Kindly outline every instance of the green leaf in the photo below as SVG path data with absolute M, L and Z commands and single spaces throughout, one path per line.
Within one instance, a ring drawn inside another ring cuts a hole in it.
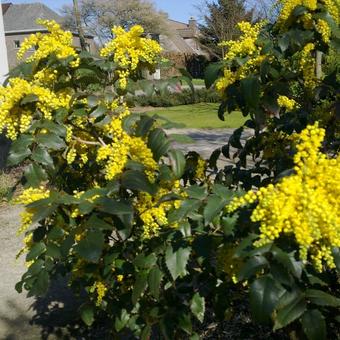
M 86 223 L 85 226 L 90 229 L 94 229 L 96 228 L 104 230 L 111 230 L 115 227 L 113 225 L 106 222 L 102 219 L 97 216 L 96 214 L 92 214 L 89 219 Z
M 178 318 L 178 323 L 179 327 L 183 330 L 188 334 L 191 335 L 192 333 L 192 324 L 190 315 L 185 313 L 181 313 L 179 317 Z
M 196 199 L 201 200 L 205 199 L 207 195 L 206 190 L 207 189 L 203 186 L 193 185 L 186 189 L 186 191 L 190 198 L 192 198 Z
M 148 283 L 148 273 L 147 271 L 143 271 L 143 272 L 138 273 L 136 279 L 133 289 L 132 294 L 132 302 L 134 306 L 137 302 L 139 298 L 143 293 L 147 287 Z
M 12 151 L 12 147 L 10 150 L 9 156 L 7 160 L 7 166 L 12 166 L 17 165 L 31 155 L 31 151 L 29 148 L 21 149 L 17 150 L 19 151 Z
M 223 68 L 223 62 L 216 62 L 218 63 L 213 63 L 209 64 L 205 70 L 205 76 L 204 74 L 206 88 L 210 88 L 215 82 L 218 79 L 222 72 Z
M 152 151 L 155 160 L 158 161 L 161 157 L 167 153 L 170 147 L 170 142 L 166 136 L 163 130 L 158 128 L 153 130 L 152 130 L 149 135 L 148 142 L 148 146 Z
M 127 188 L 125 189 L 135 190 L 143 192 L 146 192 L 152 195 L 153 195 L 157 192 L 157 188 L 154 184 L 150 182 L 148 178 L 144 172 L 142 172 L 134 170 L 128 170 L 123 173 L 123 174 L 121 178 L 121 183 L 122 187 Z
M 37 147 L 32 154 L 32 160 L 34 160 L 36 162 L 46 166 L 53 167 L 54 163 L 53 164 L 53 160 L 48 151 L 40 146 L 37 146 Z
M 183 154 L 180 150 L 172 150 L 168 152 L 170 163 L 172 169 L 176 179 L 180 179 L 184 173 L 186 162 L 185 158 Z
M 110 198 L 104 197 L 100 198 L 98 198 L 95 203 L 98 207 L 99 210 L 106 213 L 114 215 L 131 215 L 133 214 L 133 210 L 132 206 L 124 202 L 121 202 Z
M 208 199 L 207 203 L 204 209 L 204 215 L 205 223 L 208 224 L 218 215 L 225 206 L 227 201 L 223 198 L 219 196 L 215 195 L 211 195 Z
M 34 163 L 32 164 L 30 164 L 26 169 L 24 173 L 25 179 L 26 177 L 27 182 L 30 187 L 38 187 L 41 183 L 43 181 L 47 179 L 47 176 L 45 170 L 43 169 L 38 165 Z
M 39 256 L 46 251 L 46 247 L 44 243 L 43 242 L 39 242 L 39 243 L 34 244 L 28 253 L 26 257 L 26 261 L 31 261 L 38 257 Z
M 256 280 L 251 284 L 250 291 L 250 304 L 251 310 L 255 320 L 261 323 L 265 323 L 269 322 L 272 313 L 282 293 L 282 289 L 278 287 L 273 279 L 269 276 L 263 276 Z
M 303 263 L 301 261 L 297 261 L 294 256 L 294 253 L 287 253 L 283 251 L 279 248 L 275 246 L 274 246 L 272 250 L 272 253 L 275 259 L 276 260 L 281 264 L 290 272 L 297 278 L 300 279 L 300 278 L 302 274 Z
M 104 236 L 100 231 L 96 230 L 94 231 L 90 231 L 86 234 L 85 238 L 80 241 L 74 248 L 75 252 L 78 254 L 87 261 L 97 263 L 99 260 L 101 256 L 104 245 Z
M 260 98 L 261 88 L 260 84 L 258 79 L 254 77 L 250 77 L 243 79 L 240 83 L 241 89 L 243 93 L 244 98 L 248 106 L 252 108 L 256 108 L 258 106 Z
M 107 112 L 107 108 L 103 105 L 99 105 L 90 115 L 91 118 L 97 118 L 103 115 Z
M 190 309 L 191 311 L 201 323 L 203 322 L 205 313 L 205 299 L 198 294 L 200 293 L 195 293 L 191 301 L 190 305 Z
M 46 294 L 48 290 L 50 281 L 48 272 L 45 270 L 41 270 L 37 277 L 36 281 L 35 281 L 33 286 L 28 295 L 28 297 L 35 296 L 42 296 Z
M 278 304 L 274 327 L 274 331 L 282 328 L 286 326 L 297 319 L 306 311 L 307 305 L 304 296 L 300 293 L 296 291 L 290 292 L 286 291 L 281 297 Z
M 31 103 L 37 102 L 39 101 L 39 97 L 37 95 L 33 94 L 29 94 L 27 95 L 21 100 L 20 105 L 23 105 Z
M 239 272 L 237 276 L 238 280 L 242 281 L 251 277 L 262 269 L 268 266 L 268 262 L 264 256 L 254 256 L 249 259 L 242 267 Z
M 222 228 L 223 226 L 223 231 L 226 236 L 233 235 L 234 231 L 234 228 L 238 219 L 238 214 L 234 214 L 233 216 L 222 217 L 221 222 Z
M 130 318 L 130 315 L 124 308 L 121 312 L 121 313 L 120 317 L 116 317 L 115 322 L 115 328 L 117 332 L 120 332 L 127 324 Z
M 46 248 L 46 255 L 51 257 L 55 259 L 60 259 L 62 257 L 61 253 L 60 248 L 59 246 L 53 243 L 49 243 Z
M 315 310 L 309 310 L 304 313 L 301 321 L 303 330 L 309 340 L 326 340 L 327 338 L 326 324 L 323 316 L 319 310 L 313 309 Z
M 186 267 L 190 256 L 191 250 L 191 248 L 179 248 L 175 250 L 171 247 L 173 246 L 168 246 L 166 251 L 165 258 L 166 264 L 169 271 L 173 279 L 174 280 L 175 280 L 179 277 L 184 277 L 187 273 Z
M 140 253 L 136 258 L 134 261 L 134 264 L 139 268 L 143 269 L 147 269 L 154 266 L 157 260 L 157 258 L 155 254 L 153 254 L 153 253 L 146 256 L 144 253 Z
M 91 326 L 93 324 L 94 320 L 94 307 L 93 305 L 88 303 L 84 303 L 84 304 L 80 306 L 79 310 L 81 318 L 83 321 L 87 326 Z
M 156 267 L 152 268 L 149 274 L 148 281 L 148 282 L 150 293 L 157 301 L 159 299 L 160 289 L 160 284 L 163 277 L 163 274 L 157 265 Z
M 320 290 L 312 289 L 307 289 L 305 293 L 307 298 L 313 303 L 317 305 L 323 306 L 340 307 L 340 299 L 334 296 L 324 292 Z
M 42 146 L 43 146 L 49 149 L 55 150 L 59 150 L 66 147 L 65 142 L 60 137 L 53 133 L 47 133 L 45 134 L 38 134 L 36 137 L 36 142 Z

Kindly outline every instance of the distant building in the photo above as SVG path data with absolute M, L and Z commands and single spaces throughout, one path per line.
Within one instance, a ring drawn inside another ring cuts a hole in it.
M 205 46 L 200 43 L 200 33 L 197 22 L 194 18 L 190 18 L 187 24 L 185 23 L 169 19 L 168 20 L 169 33 L 166 35 L 160 35 L 158 39 L 163 49 L 163 56 L 173 62 L 175 67 L 171 68 L 168 70 L 161 70 L 161 76 L 163 77 L 172 76 L 178 74 L 178 68 L 184 68 L 190 72 L 192 76 L 198 78 L 202 77 L 207 63 L 211 58 L 212 56 L 209 50 Z
M 54 20 L 59 23 L 62 23 L 62 17 L 45 5 L 41 3 L 15 4 L 9 3 L 4 3 L 2 6 L 5 35 L 9 67 L 12 68 L 18 64 L 18 61 L 16 55 L 24 39 L 37 32 L 47 33 L 47 29 L 37 24 L 36 21 L 39 18 L 43 19 Z M 89 50 L 93 52 L 96 48 L 94 41 L 93 36 L 87 34 L 86 38 Z M 74 33 L 74 46 L 80 47 L 80 43 L 78 34 Z

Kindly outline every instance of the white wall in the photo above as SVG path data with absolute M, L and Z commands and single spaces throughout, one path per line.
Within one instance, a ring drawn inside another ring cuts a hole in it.
M 5 76 L 8 72 L 8 66 L 7 51 L 6 47 L 4 29 L 2 11 L 1 4 L 1 0 L 0 3 L 0 84 L 2 84 L 5 79 Z

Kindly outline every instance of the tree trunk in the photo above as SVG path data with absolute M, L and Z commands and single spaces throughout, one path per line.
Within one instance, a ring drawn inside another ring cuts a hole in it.
M 87 48 L 84 33 L 81 22 L 80 12 L 79 9 L 78 0 L 73 0 L 73 6 L 76 24 L 77 29 L 78 31 L 81 49 L 86 52 Z

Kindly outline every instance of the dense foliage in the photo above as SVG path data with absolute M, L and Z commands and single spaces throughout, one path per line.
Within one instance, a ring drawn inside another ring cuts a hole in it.
M 71 288 L 86 299 L 79 310 L 82 320 L 89 326 L 102 317 L 109 319 L 113 336 L 124 337 L 131 335 L 144 339 L 161 334 L 166 339 L 197 337 L 199 326 L 207 317 L 222 321 L 243 306 L 250 306 L 254 321 L 274 326 L 274 330 L 284 328 L 291 337 L 314 339 L 337 338 L 340 320 L 339 277 L 340 264 L 339 165 L 338 149 L 339 123 L 336 113 L 338 90 L 336 69 L 330 74 L 316 74 L 318 50 L 327 57 L 330 47 L 337 49 L 339 15 L 335 1 L 307 1 L 285 0 L 277 23 L 273 25 L 241 23 L 242 34 L 238 41 L 224 43 L 228 51 L 222 64 L 211 66 L 207 72 L 207 85 L 214 84 L 224 97 L 219 113 L 222 118 L 226 111 L 241 110 L 249 119 L 243 127 L 235 131 L 228 146 L 214 152 L 208 162 L 192 151 L 186 155 L 172 149 L 166 135 L 152 118 L 130 113 L 126 101 L 127 91 L 146 69 L 153 71 L 159 60 L 160 48 L 157 43 L 144 37 L 142 28 L 134 25 L 129 32 L 114 27 L 115 38 L 102 49 L 98 59 L 85 52 L 77 52 L 72 46 L 72 34 L 62 31 L 56 23 L 43 21 L 51 33 L 29 37 L 19 52 L 20 56 L 33 45 L 36 49 L 26 62 L 13 71 L 7 85 L 0 88 L 0 127 L 13 140 L 9 164 L 28 164 L 21 180 L 24 190 L 15 200 L 26 205 L 19 233 L 25 233 L 26 272 L 16 287 L 18 291 L 27 290 L 30 296 L 44 294 L 52 280 L 61 275 L 67 279 Z M 229 158 L 229 147 L 236 148 L 236 165 L 219 170 L 215 163 L 221 152 Z M 240 138 L 245 127 L 254 129 L 254 136 L 243 143 Z M 250 154 L 256 163 L 246 166 Z M 243 195 L 241 188 L 253 190 Z

